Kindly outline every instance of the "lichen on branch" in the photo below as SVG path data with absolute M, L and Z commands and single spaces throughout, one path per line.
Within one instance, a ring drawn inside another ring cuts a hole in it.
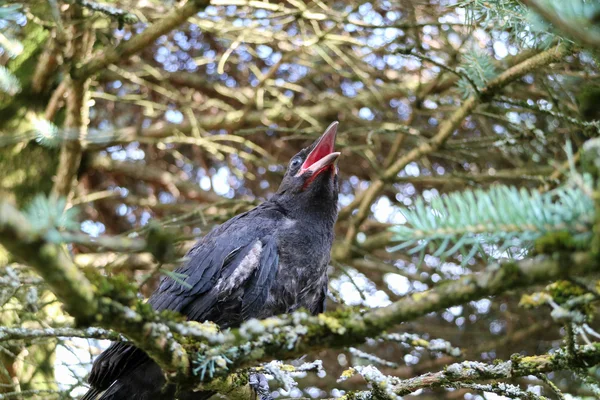
M 77 267 L 61 246 L 50 242 L 33 229 L 19 211 L 6 203 L 0 203 L 0 243 L 23 262 L 34 268 L 46 281 L 68 310 L 78 321 L 113 330 L 122 334 L 150 355 L 173 379 L 187 385 L 197 385 L 199 378 L 191 371 L 192 360 L 204 360 L 204 365 L 211 368 L 212 373 L 204 376 L 214 379 L 225 376 L 236 370 L 247 368 L 272 359 L 287 359 L 325 348 L 341 348 L 358 344 L 370 337 L 374 338 L 394 326 L 449 307 L 518 288 L 571 276 L 582 276 L 600 270 L 600 260 L 587 252 L 560 253 L 489 266 L 485 271 L 441 284 L 429 290 L 403 298 L 388 306 L 362 313 L 343 310 L 312 316 L 302 311 L 261 321 L 253 320 L 247 321 L 238 329 L 220 332 L 204 324 L 167 318 L 152 311 L 149 305 L 134 301 L 123 304 L 101 295 L 99 291 Z

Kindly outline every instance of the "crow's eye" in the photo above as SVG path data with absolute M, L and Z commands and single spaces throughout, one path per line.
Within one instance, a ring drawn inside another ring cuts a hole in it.
M 295 158 L 291 161 L 290 166 L 291 169 L 295 169 L 297 168 L 301 165 L 302 161 L 300 158 Z

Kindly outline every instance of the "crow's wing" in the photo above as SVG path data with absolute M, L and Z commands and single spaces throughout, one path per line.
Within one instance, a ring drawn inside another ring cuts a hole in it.
M 267 298 L 270 287 L 277 273 L 279 259 L 276 240 L 273 234 L 278 226 L 285 217 L 280 210 L 264 202 L 262 205 L 246 213 L 238 215 L 212 231 L 199 241 L 188 253 L 186 263 L 175 271 L 184 283 L 165 276 L 149 301 L 153 308 L 159 311 L 168 309 L 178 311 L 185 315 L 191 320 L 203 321 L 215 306 L 222 304 L 233 304 L 237 310 L 235 317 L 244 320 L 257 314 Z M 102 390 L 138 366 L 149 361 L 149 357 L 142 351 L 126 343 L 114 343 L 95 360 L 88 382 L 95 388 Z
M 276 257 L 276 243 L 273 235 L 279 225 L 285 217 L 279 210 L 268 203 L 262 205 L 248 212 L 235 217 L 214 230 L 201 240 L 187 253 L 187 263 L 174 271 L 182 277 L 183 284 L 165 276 L 160 286 L 149 301 L 156 310 L 160 311 L 166 309 L 178 311 L 192 319 L 202 321 L 206 314 L 217 301 L 226 301 L 228 296 L 238 292 L 234 289 L 243 286 L 250 277 L 253 283 L 254 270 L 263 271 L 263 264 L 268 268 L 273 267 L 273 257 Z M 260 279 L 255 283 L 261 285 Z
M 276 240 L 272 235 L 263 239 L 262 250 L 261 250 L 259 267 L 254 269 L 244 288 L 241 304 L 241 309 L 242 321 L 256 316 L 259 312 L 267 299 L 270 289 L 278 270 L 279 258 Z
M 184 305 L 181 312 L 193 320 L 202 321 L 206 319 L 213 320 L 220 324 L 230 326 L 254 316 L 259 312 L 267 297 L 272 283 L 277 273 L 279 260 L 276 241 L 274 236 L 270 235 L 258 239 L 241 248 L 236 248 L 226 257 L 231 260 L 229 264 L 225 266 L 215 284 L 199 297 L 192 301 L 184 300 Z M 210 312 L 217 311 L 216 315 Z

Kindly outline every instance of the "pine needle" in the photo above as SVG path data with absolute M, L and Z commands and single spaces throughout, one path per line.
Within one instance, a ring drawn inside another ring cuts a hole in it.
M 594 207 L 593 200 L 579 188 L 562 187 L 548 193 L 541 193 L 537 191 L 504 186 L 496 186 L 487 191 L 480 190 L 460 192 L 434 198 L 429 204 L 420 198 L 413 208 L 401 210 L 408 223 L 390 228 L 394 233 L 393 240 L 401 243 L 388 250 L 393 252 L 408 249 L 408 254 L 415 254 L 428 248 L 435 256 L 443 258 L 463 254 L 462 263 L 466 263 L 478 254 L 490 258 L 510 257 L 511 253 L 521 254 L 532 245 L 535 240 L 549 233 L 568 231 L 575 239 L 584 240 L 590 236 Z

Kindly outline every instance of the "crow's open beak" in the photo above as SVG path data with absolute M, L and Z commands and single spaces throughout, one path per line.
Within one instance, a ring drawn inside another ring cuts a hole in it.
M 316 176 L 320 172 L 330 166 L 334 165 L 341 153 L 339 152 L 334 152 L 335 141 L 337 132 L 338 122 L 336 121 L 331 124 L 326 130 L 324 134 L 318 139 L 314 147 L 307 157 L 296 176 L 299 176 L 309 171 L 312 171 L 312 176 Z

